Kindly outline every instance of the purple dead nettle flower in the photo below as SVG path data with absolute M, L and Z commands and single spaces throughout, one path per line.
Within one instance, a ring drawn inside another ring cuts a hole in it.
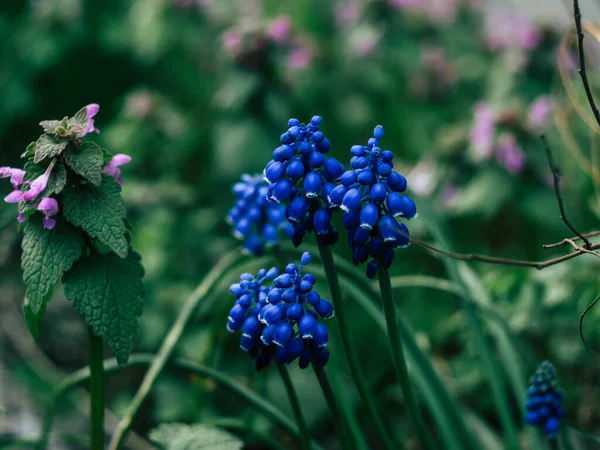
M 496 118 L 490 106 L 484 103 L 480 103 L 476 105 L 475 114 L 475 120 L 470 135 L 470 142 L 480 160 L 488 159 L 492 154 L 493 150 L 495 126 Z
M 499 163 L 504 166 L 509 173 L 514 174 L 521 172 L 524 168 L 526 156 L 519 146 L 514 135 L 507 133 L 503 133 L 498 138 L 498 142 L 496 152 L 496 157 Z
M 25 172 L 24 170 L 7 167 L 0 167 L 0 178 L 9 178 L 10 176 L 10 181 L 14 189 L 4 200 L 8 203 L 17 203 L 22 200 L 23 194 L 19 188 L 23 183 Z
M 46 189 L 50 176 L 55 164 L 54 160 L 48 167 L 44 173 L 38 177 L 31 183 L 25 182 L 24 184 L 29 186 L 29 190 L 23 193 L 22 200 L 25 201 L 30 201 L 35 199 Z
M 528 19 L 522 15 L 504 11 L 493 11 L 488 13 L 485 19 L 485 28 L 486 36 L 490 50 L 495 51 L 499 51 L 509 49 L 519 49 L 525 51 L 531 51 L 538 47 L 542 39 L 542 35 L 538 27 Z
M 281 15 L 273 20 L 269 25 L 266 30 L 266 35 L 275 43 L 280 45 L 287 42 L 290 34 L 291 24 L 290 18 L 286 15 Z
M 542 131 L 547 127 L 551 110 L 551 104 L 549 96 L 541 96 L 534 100 L 528 109 L 528 127 L 533 131 Z
M 37 210 L 43 212 L 44 216 L 43 223 L 45 228 L 50 230 L 53 229 L 57 222 L 54 219 L 50 218 L 59 212 L 58 202 L 54 198 L 46 197 L 42 199 L 37 208 Z M 19 217 L 19 221 L 21 221 L 21 214 Z
M 287 66 L 290 70 L 295 71 L 302 70 L 309 66 L 312 60 L 313 55 L 312 50 L 308 47 L 301 44 L 291 49 L 289 54 L 287 58 Z
M 117 154 L 112 157 L 110 162 L 103 168 L 103 173 L 110 175 L 116 178 L 120 185 L 123 186 L 123 183 L 119 166 L 126 165 L 131 161 L 131 157 L 125 154 Z
M 88 123 L 86 129 L 77 135 L 78 138 L 81 138 L 92 132 L 100 133 L 99 131 L 94 125 L 94 117 L 98 112 L 100 108 L 98 104 L 90 104 L 86 106 L 87 119 Z

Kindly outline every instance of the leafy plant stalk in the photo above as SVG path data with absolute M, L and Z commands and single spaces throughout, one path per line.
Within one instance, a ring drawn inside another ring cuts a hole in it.
M 104 450 L 104 389 L 103 378 L 104 374 L 103 343 L 102 338 L 96 336 L 91 327 L 88 327 L 89 341 L 89 349 L 90 385 L 90 393 L 91 397 L 90 410 L 90 450 Z
M 396 374 L 403 394 L 405 404 L 415 427 L 420 440 L 424 448 L 429 449 L 435 449 L 436 445 L 425 424 L 414 393 L 411 384 L 398 325 L 398 320 L 395 307 L 389 271 L 380 264 L 378 273 L 380 290 L 386 322 L 388 336 L 392 352 L 392 357 Z
M 310 450 L 311 446 L 310 441 L 311 441 L 309 431 L 301 409 L 300 402 L 285 364 L 281 364 L 277 363 L 276 365 L 284 384 L 291 404 L 295 419 L 300 431 L 301 446 L 303 450 Z
M 341 337 L 346 353 L 351 372 L 360 396 L 367 409 L 368 413 L 380 440 L 384 443 L 384 447 L 390 450 L 397 450 L 398 446 L 392 443 L 391 439 L 381 420 L 378 415 L 377 410 L 372 397 L 367 388 L 363 373 L 359 363 L 358 356 L 350 338 L 350 332 L 346 318 L 342 302 L 342 295 L 337 273 L 332 252 L 330 247 L 319 244 L 319 251 L 326 277 L 328 282 L 332 300 L 334 307 Z

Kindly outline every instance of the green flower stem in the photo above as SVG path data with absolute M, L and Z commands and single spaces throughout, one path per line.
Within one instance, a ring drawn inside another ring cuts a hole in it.
M 344 346 L 351 371 L 356 387 L 363 402 L 367 409 L 378 436 L 383 442 L 385 448 L 389 450 L 397 450 L 399 447 L 393 443 L 378 414 L 372 397 L 369 391 L 360 366 L 358 356 L 350 338 L 350 332 L 342 303 L 342 295 L 331 247 L 323 245 L 319 243 L 319 251 L 325 273 L 329 286 L 331 296 L 334 307 L 340 334 Z
M 89 341 L 89 363 L 91 379 L 90 380 L 90 393 L 91 397 L 90 416 L 90 450 L 104 450 L 104 388 L 103 379 L 104 373 L 103 342 L 102 338 L 95 335 L 91 327 L 88 327 Z
M 286 366 L 283 364 L 275 363 L 278 369 L 285 386 L 293 411 L 296 422 L 300 431 L 301 445 L 303 450 L 310 450 L 311 446 L 311 440 L 307 425 L 303 415 L 298 397 Z
M 325 397 L 335 425 L 335 427 L 343 449 L 350 449 L 354 448 L 348 436 L 348 428 L 346 425 L 344 417 L 340 409 L 328 377 L 323 367 L 318 366 L 318 364 L 312 364 L 315 373 Z
M 392 352 L 392 357 L 396 373 L 403 395 L 406 407 L 415 427 L 415 428 L 424 449 L 435 449 L 436 445 L 425 424 L 414 393 L 411 384 L 398 325 L 398 320 L 395 307 L 391 282 L 389 271 L 382 266 L 384 265 L 379 265 L 379 283 L 389 339 Z

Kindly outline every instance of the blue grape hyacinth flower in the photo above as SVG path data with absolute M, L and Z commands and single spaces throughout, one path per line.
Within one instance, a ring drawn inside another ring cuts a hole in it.
M 234 185 L 232 190 L 236 197 L 235 205 L 230 210 L 227 216 L 227 220 L 233 227 L 233 233 L 236 238 L 243 240 L 245 250 L 257 256 L 261 255 L 266 247 L 278 245 L 281 233 L 291 238 L 294 229 L 287 221 L 285 217 L 285 206 L 267 201 L 268 184 L 263 180 L 261 175 L 252 176 L 244 173 L 239 182 Z
M 527 399 L 525 405 L 525 420 L 528 424 L 538 426 L 542 428 L 548 438 L 554 438 L 558 432 L 560 420 L 564 415 L 564 411 L 561 404 L 564 395 L 563 391 L 559 389 L 556 371 L 552 364 L 548 361 L 544 361 L 540 366 L 530 380 L 530 386 L 526 393 Z
M 391 265 L 395 255 L 395 249 L 408 246 L 410 242 L 408 227 L 403 223 L 399 223 L 397 219 L 411 220 L 417 216 L 416 205 L 410 197 L 402 194 L 407 188 L 407 182 L 404 176 L 393 170 L 393 153 L 388 150 L 382 150 L 379 146 L 379 141 L 383 136 L 385 130 L 379 125 L 374 128 L 374 137 L 370 138 L 367 145 L 354 145 L 351 149 L 351 169 L 343 173 L 338 184 L 328 195 L 328 202 L 333 207 L 342 208 L 344 225 L 349 231 L 349 244 L 353 252 L 353 263 L 358 265 L 371 259 L 366 268 L 367 277 L 374 278 L 380 264 L 387 269 Z
M 314 231 L 322 245 L 333 245 L 338 239 L 338 233 L 331 225 L 331 206 L 326 198 L 345 169 L 343 165 L 333 158 L 324 156 L 329 152 L 331 145 L 329 141 L 319 129 L 322 120 L 321 116 L 314 116 L 306 126 L 297 119 L 289 119 L 288 130 L 280 136 L 281 145 L 274 150 L 273 157 L 264 170 L 264 178 L 270 185 L 267 196 L 270 201 L 280 204 L 286 204 L 286 218 L 294 227 L 292 241 L 296 247 L 300 245 L 306 232 Z
M 316 279 L 313 275 L 303 273 L 303 269 L 312 259 L 311 253 L 303 253 L 300 268 L 295 264 L 288 264 L 283 274 L 277 276 L 278 272 L 275 268 L 268 271 L 262 269 L 256 278 L 244 273 L 240 278 L 240 282 L 231 286 L 230 291 L 236 296 L 236 303 L 230 312 L 227 328 L 233 332 L 242 329 L 240 347 L 256 360 L 256 366 L 258 371 L 269 365 L 273 356 L 279 364 L 290 363 L 298 359 L 300 368 L 307 368 L 312 361 L 322 367 L 328 363 L 329 353 L 326 347 L 329 340 L 327 327 L 319 320 L 334 317 L 333 305 L 322 297 L 313 289 Z M 267 279 L 273 279 L 272 286 L 268 287 L 261 285 Z

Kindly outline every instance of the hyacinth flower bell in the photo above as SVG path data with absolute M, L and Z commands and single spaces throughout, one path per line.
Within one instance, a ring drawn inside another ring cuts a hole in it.
M 408 227 L 403 223 L 399 223 L 398 220 L 411 220 L 417 216 L 416 205 L 410 197 L 402 194 L 407 188 L 407 182 L 405 177 L 393 169 L 393 153 L 388 150 L 382 150 L 378 145 L 385 131 L 381 125 L 374 128 L 374 136 L 369 140 L 367 145 L 354 145 L 351 149 L 351 169 L 343 173 L 338 184 L 328 195 L 329 205 L 340 207 L 343 212 L 343 221 L 345 228 L 349 231 L 348 240 L 353 253 L 353 261 L 355 265 L 369 261 L 366 270 L 367 276 L 373 279 L 380 265 L 388 269 L 394 259 L 395 249 L 408 246 L 410 242 Z
M 236 301 L 229 315 L 227 329 L 233 332 L 243 330 L 239 346 L 256 360 L 257 371 L 268 366 L 274 357 L 279 364 L 294 362 L 298 358 L 300 368 L 306 368 L 312 362 L 322 367 L 327 364 L 330 352 L 326 349 L 329 339 L 327 327 L 319 320 L 334 317 L 333 305 L 313 290 L 316 279 L 313 275 L 304 273 L 304 268 L 312 259 L 311 254 L 307 252 L 302 255 L 300 268 L 295 264 L 288 264 L 283 274 L 279 275 L 278 269 L 260 270 L 256 278 L 249 274 L 242 274 L 240 282 L 230 286 L 230 292 L 236 297 Z M 262 284 L 267 280 L 272 280 L 272 285 L 268 287 Z
M 233 233 L 235 237 L 244 241 L 244 249 L 248 252 L 255 255 L 261 255 L 266 247 L 270 247 L 278 244 L 281 232 L 289 238 L 293 233 L 293 227 L 285 218 L 285 206 L 267 201 L 268 183 L 259 175 L 252 176 L 245 173 L 239 182 L 234 185 L 232 190 L 236 197 L 236 202 L 227 215 L 227 220 L 233 227 Z
M 530 380 L 530 386 L 526 393 L 527 399 L 525 403 L 525 421 L 530 425 L 538 426 L 543 430 L 547 437 L 551 439 L 555 438 L 559 430 L 560 420 L 564 415 L 564 411 L 561 405 L 564 393 L 559 387 L 555 368 L 549 361 L 545 361 L 540 366 Z
M 331 207 L 326 198 L 344 171 L 343 165 L 333 158 L 325 156 L 330 150 L 331 143 L 319 129 L 322 120 L 321 116 L 314 116 L 306 126 L 297 119 L 289 119 L 288 130 L 280 136 L 281 145 L 274 150 L 273 157 L 264 170 L 264 178 L 270 185 L 266 197 L 273 202 L 287 205 L 286 218 L 294 227 L 292 242 L 296 247 L 300 245 L 306 232 L 314 232 L 322 245 L 331 245 L 338 241 L 338 234 L 331 224 Z

